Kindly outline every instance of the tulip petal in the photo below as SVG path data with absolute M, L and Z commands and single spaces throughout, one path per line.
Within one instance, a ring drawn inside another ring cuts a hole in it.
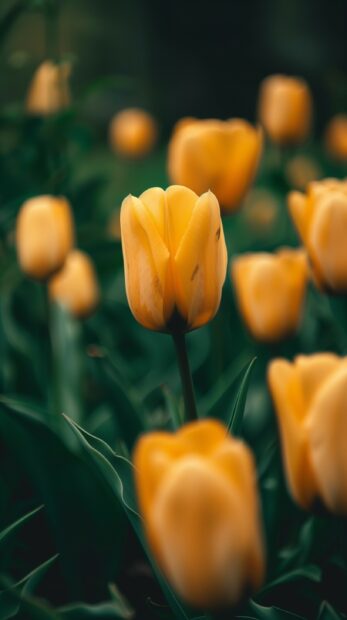
M 310 415 L 307 425 L 312 456 L 312 460 L 318 486 L 325 503 L 333 512 L 347 514 L 347 458 L 346 447 L 347 425 L 347 365 L 345 361 L 343 366 L 326 381 L 318 392 L 311 408 Z
M 126 289 L 130 307 L 136 319 L 142 324 L 151 329 L 157 330 L 165 327 L 164 306 L 163 296 L 166 284 L 166 278 L 169 261 L 169 253 L 159 233 L 152 216 L 147 207 L 137 198 L 130 196 L 123 201 L 121 212 L 121 222 L 122 244 L 124 257 Z
M 346 242 L 347 232 L 347 197 L 341 193 L 333 192 L 320 199 L 317 209 L 310 228 L 309 238 L 308 242 L 313 256 L 319 267 L 327 287 L 340 292 L 347 291 L 347 246 Z
M 187 318 L 188 325 L 195 328 L 204 324 L 213 317 L 219 306 L 222 286 L 225 279 L 227 262 L 227 255 L 218 201 L 210 191 L 200 197 L 196 204 L 188 227 L 182 239 L 175 256 L 176 290 L 178 310 Z
M 310 407 L 312 400 L 317 391 L 325 380 L 339 367 L 341 360 L 338 356 L 332 353 L 322 353 L 311 356 L 300 355 L 295 358 L 295 363 L 300 374 L 300 378 L 305 409 L 306 408 Z
M 274 402 L 279 424 L 279 428 L 282 442 L 284 462 L 289 487 L 292 495 L 299 504 L 305 508 L 309 507 L 317 494 L 317 486 L 311 464 L 305 420 L 307 416 L 299 373 L 293 364 L 281 359 L 276 359 L 269 365 L 268 378 L 270 389 Z

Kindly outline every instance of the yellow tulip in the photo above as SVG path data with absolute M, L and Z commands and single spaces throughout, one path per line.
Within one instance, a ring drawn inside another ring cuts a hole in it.
M 312 119 L 312 97 L 307 83 L 303 79 L 281 75 L 273 75 L 266 78 L 261 85 L 259 99 L 259 115 L 260 121 L 270 138 L 275 143 L 281 145 L 296 144 L 302 142 L 307 137 L 310 130 Z
M 327 179 L 309 184 L 306 194 L 298 192 L 290 192 L 288 202 L 290 212 L 296 227 L 306 248 L 311 262 L 313 275 L 316 283 L 322 290 L 334 293 L 347 293 L 347 181 L 340 181 L 332 179 Z
M 278 204 L 274 198 L 273 194 L 266 190 L 262 189 L 253 189 L 247 198 L 246 198 L 243 210 L 243 217 L 248 227 L 252 229 L 252 233 L 260 237 L 265 236 L 270 233 L 275 229 L 277 223 L 279 212 Z
M 326 147 L 331 156 L 337 160 L 344 162 L 347 160 L 347 115 L 341 114 L 333 117 L 330 121 L 326 129 L 325 140 Z
M 231 268 L 232 280 L 234 284 L 238 304 L 242 315 L 253 337 L 260 341 L 271 342 L 283 339 L 295 332 L 299 324 L 305 295 L 308 272 L 305 252 L 301 249 L 284 248 L 273 254 L 263 252 L 243 255 L 233 260 Z
M 133 314 L 140 323 L 149 329 L 161 331 L 188 331 L 203 325 L 212 319 L 218 309 L 226 273 L 227 255 L 218 201 L 212 193 L 208 192 L 199 197 L 190 189 L 180 186 L 171 186 L 165 191 L 160 188 L 152 188 L 142 193 L 139 198 L 129 195 L 123 202 L 121 210 L 121 231 L 125 270 L 126 290 L 129 304 Z
M 61 271 L 54 275 L 49 282 L 49 292 L 51 299 L 66 307 L 70 311 L 72 315 L 78 318 L 83 318 L 91 314 L 95 309 L 99 300 L 99 289 L 94 267 L 92 262 L 88 255 L 78 250 L 73 250 L 67 257 L 64 265 Z
M 278 419 L 283 449 L 284 462 L 289 489 L 296 502 L 304 508 L 311 508 L 316 499 L 320 499 L 333 513 L 347 514 L 347 459 L 345 445 L 345 439 L 347 431 L 347 357 L 341 358 L 331 353 L 322 353 L 309 356 L 299 356 L 291 363 L 283 359 L 274 360 L 269 367 L 269 383 Z
M 261 584 L 264 572 L 263 548 L 260 527 L 255 468 L 251 453 L 244 443 L 228 435 L 226 427 L 214 419 L 189 423 L 175 434 L 160 432 L 151 433 L 140 438 L 134 453 L 135 477 L 140 509 L 143 516 L 145 531 L 153 554 L 159 566 L 180 596 L 192 605 L 203 608 L 237 604 L 249 587 L 256 590 Z
M 16 241 L 18 258 L 22 271 L 31 277 L 41 280 L 45 280 L 62 267 L 67 256 L 73 245 L 74 239 L 74 232 L 73 219 L 69 203 L 65 198 L 43 195 L 28 200 L 22 205 L 17 219 L 16 232 Z
M 70 75 L 70 66 L 66 63 L 58 65 L 48 60 L 41 64 L 35 73 L 29 88 L 26 104 L 26 109 L 29 114 L 40 116 L 48 116 L 56 113 L 64 109 L 69 106 L 71 97 L 68 80 Z
M 142 157 L 151 151 L 157 139 L 157 125 L 153 117 L 144 110 L 136 108 L 131 108 L 123 110 L 114 116 L 110 124 L 109 134 L 111 147 L 120 154 L 129 157 Z
M 224 213 L 234 212 L 240 205 L 255 176 L 262 148 L 262 134 L 260 129 L 241 119 L 234 119 L 223 122 L 218 120 L 196 120 L 189 118 L 179 122 L 175 129 L 169 146 L 168 157 L 168 170 L 171 181 L 187 186 L 199 194 L 211 190 L 216 196 Z
M 310 182 L 315 181 L 322 177 L 322 172 L 318 164 L 313 159 L 303 155 L 297 155 L 289 160 L 285 168 L 286 177 L 291 187 L 300 190 L 305 191 L 307 186 Z

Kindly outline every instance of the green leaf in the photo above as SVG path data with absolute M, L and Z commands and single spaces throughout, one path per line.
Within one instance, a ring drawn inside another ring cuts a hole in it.
M 245 407 L 249 383 L 252 369 L 257 358 L 253 358 L 247 366 L 246 370 L 242 373 L 243 375 L 240 386 L 235 397 L 228 424 L 228 429 L 234 436 L 240 435 L 241 431 L 242 423 Z
M 103 603 L 92 605 L 87 605 L 82 603 L 78 603 L 64 607 L 58 609 L 59 617 L 70 620 L 86 620 L 91 619 L 102 620 L 106 620 L 110 619 L 114 620 L 130 618 L 132 617 L 132 612 L 128 615 L 120 615 L 119 611 L 114 603 L 110 602 Z
M 173 430 L 178 430 L 182 425 L 184 421 L 183 417 L 178 404 L 174 396 L 167 386 L 165 385 L 161 387 L 169 417 L 170 419 L 170 424 Z
M 318 583 L 321 581 L 322 572 L 320 567 L 312 564 L 292 570 L 283 574 L 264 586 L 259 593 L 260 596 L 272 590 L 272 589 L 282 585 L 304 579 Z
M 265 607 L 258 604 L 251 600 L 247 606 L 250 613 L 255 615 L 253 616 L 258 620 L 306 620 L 303 617 L 288 611 L 275 607 Z M 245 619 L 250 617 L 248 613 L 244 615 L 239 615 L 235 618 Z
M 115 454 L 107 444 L 98 438 L 93 436 L 82 429 L 72 421 L 65 416 L 66 420 L 74 431 L 79 439 L 84 450 L 85 456 L 88 462 L 99 474 L 104 482 L 108 487 L 117 501 L 120 501 L 141 543 L 161 587 L 175 616 L 179 620 L 188 620 L 190 616 L 189 612 L 178 599 L 171 587 L 159 569 L 148 547 L 146 538 L 143 530 L 141 517 L 139 515 L 134 488 L 133 475 L 133 466 L 128 460 Z M 95 448 L 97 444 L 102 452 Z
M 0 532 L 0 547 L 8 537 L 21 527 L 24 524 L 33 516 L 43 508 L 43 504 L 25 515 L 21 517 L 6 528 Z
M 336 612 L 332 606 L 326 601 L 323 601 L 323 602 L 320 607 L 319 612 L 317 619 L 318 620 L 342 620 L 340 619 L 344 617 L 343 616 Z

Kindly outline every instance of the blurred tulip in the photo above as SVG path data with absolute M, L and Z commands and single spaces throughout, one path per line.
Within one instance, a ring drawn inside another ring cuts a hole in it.
M 294 499 L 304 508 L 310 508 L 318 497 L 334 513 L 347 513 L 347 459 L 345 447 L 345 439 L 347 431 L 347 357 L 341 358 L 331 353 L 322 353 L 309 356 L 299 356 L 291 363 L 283 359 L 274 360 L 269 367 L 269 383 L 279 423 L 285 468 L 290 491 Z
M 259 115 L 260 121 L 270 138 L 275 143 L 281 145 L 297 144 L 305 140 L 309 133 L 311 127 L 312 117 L 312 98 L 308 85 L 303 79 L 281 75 L 272 75 L 263 80 L 260 90 L 259 101 Z
M 255 339 L 267 342 L 282 340 L 295 332 L 299 326 L 304 299 L 308 274 L 306 255 L 302 249 L 295 249 L 283 248 L 274 254 L 264 253 L 247 254 L 236 258 L 232 261 L 231 273 L 240 310 L 249 330 Z
M 224 213 L 234 212 L 240 205 L 255 176 L 262 148 L 262 134 L 260 129 L 241 119 L 234 119 L 223 122 L 218 120 L 196 120 L 189 118 L 179 122 L 174 130 L 169 147 L 168 156 L 168 170 L 170 178 L 173 182 L 187 186 L 200 195 L 210 189 L 216 196 Z
M 16 227 L 16 241 L 18 257 L 21 268 L 28 276 L 41 280 L 45 280 L 62 267 L 66 258 L 74 243 L 74 232 L 73 219 L 69 203 L 66 198 L 44 195 L 29 199 L 22 206 L 18 215 Z
M 144 520 L 145 530 L 154 556 L 158 564 L 181 597 L 191 604 L 203 608 L 237 604 L 249 588 L 256 589 L 262 582 L 264 571 L 263 547 L 260 529 L 255 467 L 251 453 L 244 443 L 228 435 L 226 427 L 219 422 L 206 419 L 185 425 L 174 435 L 162 432 L 156 432 L 145 435 L 139 440 L 134 453 L 135 478 L 140 507 Z
M 247 224 L 257 236 L 264 236 L 273 230 L 278 218 L 278 205 L 272 193 L 264 189 L 255 189 L 250 192 L 248 197 L 246 198 L 243 210 L 243 214 Z
M 66 63 L 58 65 L 48 60 L 41 64 L 35 73 L 29 88 L 26 104 L 27 112 L 32 115 L 43 116 L 48 116 L 56 113 L 68 107 L 71 99 L 68 80 L 71 72 L 70 65 Z
M 157 126 L 153 117 L 144 110 L 136 108 L 130 108 L 123 110 L 115 115 L 110 124 L 110 142 L 111 146 L 114 150 L 122 155 L 129 157 L 142 157 L 151 151 L 157 139 Z
M 165 191 L 160 188 L 152 188 L 146 191 L 138 198 L 129 195 L 123 202 L 121 210 L 121 231 L 127 296 L 132 313 L 141 324 L 150 329 L 171 332 L 192 330 L 203 325 L 212 319 L 218 309 L 226 273 L 227 255 L 218 201 L 212 193 L 208 192 L 199 197 L 190 189 L 180 186 L 171 186 Z
M 67 257 L 64 265 L 61 271 L 54 275 L 49 282 L 49 294 L 52 299 L 67 308 L 74 317 L 78 318 L 83 318 L 90 315 L 95 309 L 99 301 L 99 290 L 95 270 L 92 262 L 88 255 L 78 250 L 73 250 Z
M 317 286 L 326 291 L 336 293 L 347 293 L 347 181 L 342 181 L 331 179 L 320 181 L 309 184 L 306 195 L 298 192 L 291 192 L 288 199 L 289 209 L 297 229 L 307 250 L 311 262 L 313 275 Z
M 347 115 L 340 114 L 333 117 L 330 121 L 326 129 L 325 138 L 325 144 L 328 151 L 331 156 L 338 161 L 345 162 L 347 159 Z
M 323 174 L 321 169 L 317 163 L 311 158 L 304 155 L 299 155 L 290 159 L 286 165 L 285 171 L 287 180 L 292 188 L 305 191 L 308 184 L 321 178 Z

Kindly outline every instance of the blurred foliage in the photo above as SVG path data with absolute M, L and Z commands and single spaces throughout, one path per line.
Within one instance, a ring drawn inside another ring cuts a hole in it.
M 84 92 L 77 92 L 72 106 L 65 112 L 46 119 L 27 118 L 21 93 L 20 103 L 4 101 L 0 113 L 0 347 L 0 618 L 44 619 L 161 618 L 191 619 L 198 616 L 180 602 L 151 561 L 136 508 L 129 455 L 137 436 L 146 429 L 171 427 L 170 410 L 181 416 L 182 405 L 173 346 L 168 336 L 146 332 L 131 316 L 125 297 L 121 248 L 110 225 L 126 193 L 138 194 L 152 185 L 167 186 L 165 145 L 160 145 L 148 160 L 122 161 L 108 150 L 96 115 L 91 123 L 91 112 L 100 107 L 105 119 L 111 104 L 120 108 L 132 83 L 121 75 L 92 82 Z M 270 348 L 255 342 L 247 335 L 237 310 L 231 283 L 227 278 L 219 314 L 209 326 L 187 336 L 200 414 L 221 418 L 251 445 L 256 456 L 268 555 L 268 581 L 256 597 L 235 611 L 234 618 L 274 620 L 301 618 L 337 619 L 346 617 L 347 534 L 345 521 L 324 513 L 307 515 L 294 506 L 286 492 L 276 425 L 266 385 L 266 368 L 270 358 L 324 350 L 347 353 L 346 320 L 335 321 L 346 313 L 345 299 L 329 300 L 310 287 L 300 333 L 290 341 Z M 97 313 L 83 323 L 75 320 L 59 307 L 47 308 L 43 286 L 25 278 L 18 268 L 14 244 L 14 226 L 19 207 L 27 197 L 45 193 L 65 194 L 73 206 L 79 247 L 87 251 L 95 262 L 103 297 Z M 268 145 L 256 185 L 274 205 L 274 218 L 268 226 L 250 225 L 249 206 L 223 222 L 230 256 L 250 250 L 272 250 L 283 244 L 298 244 L 285 205 L 289 182 L 283 171 L 294 153 L 280 154 Z M 1 3 L 0 22 L 1 55 L 16 24 L 35 19 L 48 20 L 57 7 L 53 0 L 5 0 Z M 342 177 L 347 170 L 328 161 L 317 142 L 300 151 L 314 160 L 324 175 Z M 20 48 L 11 58 L 10 68 L 16 81 L 15 65 L 21 66 Z M 86 19 L 80 2 L 77 14 Z M 151 1 L 149 12 L 158 5 Z

